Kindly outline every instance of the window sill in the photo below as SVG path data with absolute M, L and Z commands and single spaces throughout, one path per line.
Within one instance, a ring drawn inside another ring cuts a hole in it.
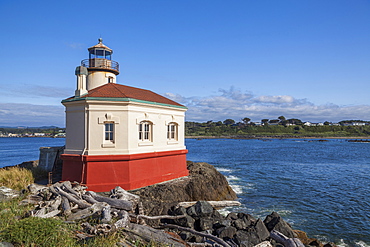
M 179 144 L 180 143 L 176 140 L 168 140 L 167 143 L 169 145 Z
M 153 146 L 153 142 L 140 142 L 139 141 L 138 146 Z
M 113 143 L 104 143 L 100 146 L 102 146 L 102 148 L 114 148 L 115 146 L 115 144 Z

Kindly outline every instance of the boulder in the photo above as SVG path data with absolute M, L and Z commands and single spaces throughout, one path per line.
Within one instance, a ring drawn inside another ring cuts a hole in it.
M 249 231 L 243 230 L 239 230 L 241 231 L 237 231 L 234 237 L 234 240 L 238 246 L 245 247 L 252 247 L 260 243 L 261 243 L 257 235 L 253 230 Z
M 293 230 L 289 224 L 281 218 L 279 214 L 275 212 L 273 212 L 265 218 L 264 223 L 270 233 L 273 230 L 275 230 L 285 235 L 286 237 L 291 238 L 296 238 L 297 236 L 293 231 Z
M 234 235 L 236 234 L 237 230 L 235 227 L 230 226 L 228 227 L 224 227 L 217 230 L 219 238 L 226 239 L 224 240 L 229 239 L 233 239 Z
M 130 191 L 133 194 L 139 195 L 143 203 L 144 210 L 146 214 L 151 215 L 167 214 L 170 207 L 175 205 L 179 202 L 192 201 L 208 201 L 231 200 L 235 200 L 237 197 L 235 193 L 229 185 L 225 177 L 220 173 L 211 165 L 207 163 L 196 163 L 188 161 L 189 176 L 176 179 L 162 183 L 149 186 Z
M 210 217 L 212 214 L 214 210 L 212 206 L 206 201 L 198 201 L 197 203 L 187 209 L 187 214 L 193 217 L 194 218 Z
M 201 232 L 202 231 L 213 230 L 213 228 L 214 222 L 212 218 L 201 218 L 198 222 L 198 226 Z
M 261 243 L 269 239 L 270 235 L 270 233 L 266 227 L 262 220 L 258 219 L 254 224 L 244 230 L 238 230 L 234 238 L 235 242 L 240 246 L 250 247 Z

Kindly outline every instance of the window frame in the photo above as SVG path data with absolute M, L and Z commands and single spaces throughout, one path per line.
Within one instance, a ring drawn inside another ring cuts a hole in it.
M 138 138 L 140 142 L 153 142 L 153 123 L 149 121 L 145 120 L 140 122 L 138 128 L 138 134 L 139 134 Z
M 107 143 L 115 143 L 115 123 L 112 121 L 106 121 L 108 122 L 104 122 L 104 142 Z
M 178 124 L 174 122 L 170 122 L 167 126 L 167 140 L 170 141 L 178 141 Z

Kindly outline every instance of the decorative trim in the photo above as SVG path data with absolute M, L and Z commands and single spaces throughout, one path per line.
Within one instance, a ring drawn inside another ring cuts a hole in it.
M 156 102 L 141 100 L 130 98 L 123 98 L 97 97 L 85 97 L 81 98 L 75 98 L 62 100 L 62 103 L 77 101 L 85 101 L 89 100 L 104 101 L 109 101 L 128 102 L 133 102 L 149 104 L 155 105 L 166 106 L 184 109 L 188 109 L 187 107 L 183 106 L 174 105 Z
M 63 160 L 72 160 L 81 161 L 81 157 L 82 155 L 83 161 L 95 161 L 97 162 L 102 161 L 106 162 L 107 161 L 122 161 L 137 160 L 151 158 L 157 157 L 161 157 L 187 154 L 189 150 L 185 149 L 181 149 L 183 150 L 166 151 L 158 152 L 152 152 L 135 154 L 125 155 L 92 155 L 70 154 L 61 154 L 62 161 Z

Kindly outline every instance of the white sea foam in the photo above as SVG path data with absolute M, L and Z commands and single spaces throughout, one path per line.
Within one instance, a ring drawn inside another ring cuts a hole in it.
M 366 243 L 363 241 L 357 241 L 355 242 L 356 246 L 363 247 L 369 247 L 370 245 L 370 244 Z
M 339 247 L 349 247 L 349 245 L 345 243 L 343 239 L 340 239 L 340 242 L 336 245 Z
M 231 169 L 223 168 L 218 168 L 216 169 L 220 172 L 225 172 L 230 173 L 233 171 Z
M 236 194 L 242 194 L 243 192 L 242 186 L 234 184 L 230 184 L 231 188 L 233 189 Z
M 226 176 L 227 181 L 235 181 L 240 180 L 240 178 L 236 176 L 230 175 L 231 176 Z
M 222 215 L 226 217 L 231 211 L 232 213 L 232 208 L 228 207 L 224 207 L 226 208 L 219 209 L 218 212 Z

